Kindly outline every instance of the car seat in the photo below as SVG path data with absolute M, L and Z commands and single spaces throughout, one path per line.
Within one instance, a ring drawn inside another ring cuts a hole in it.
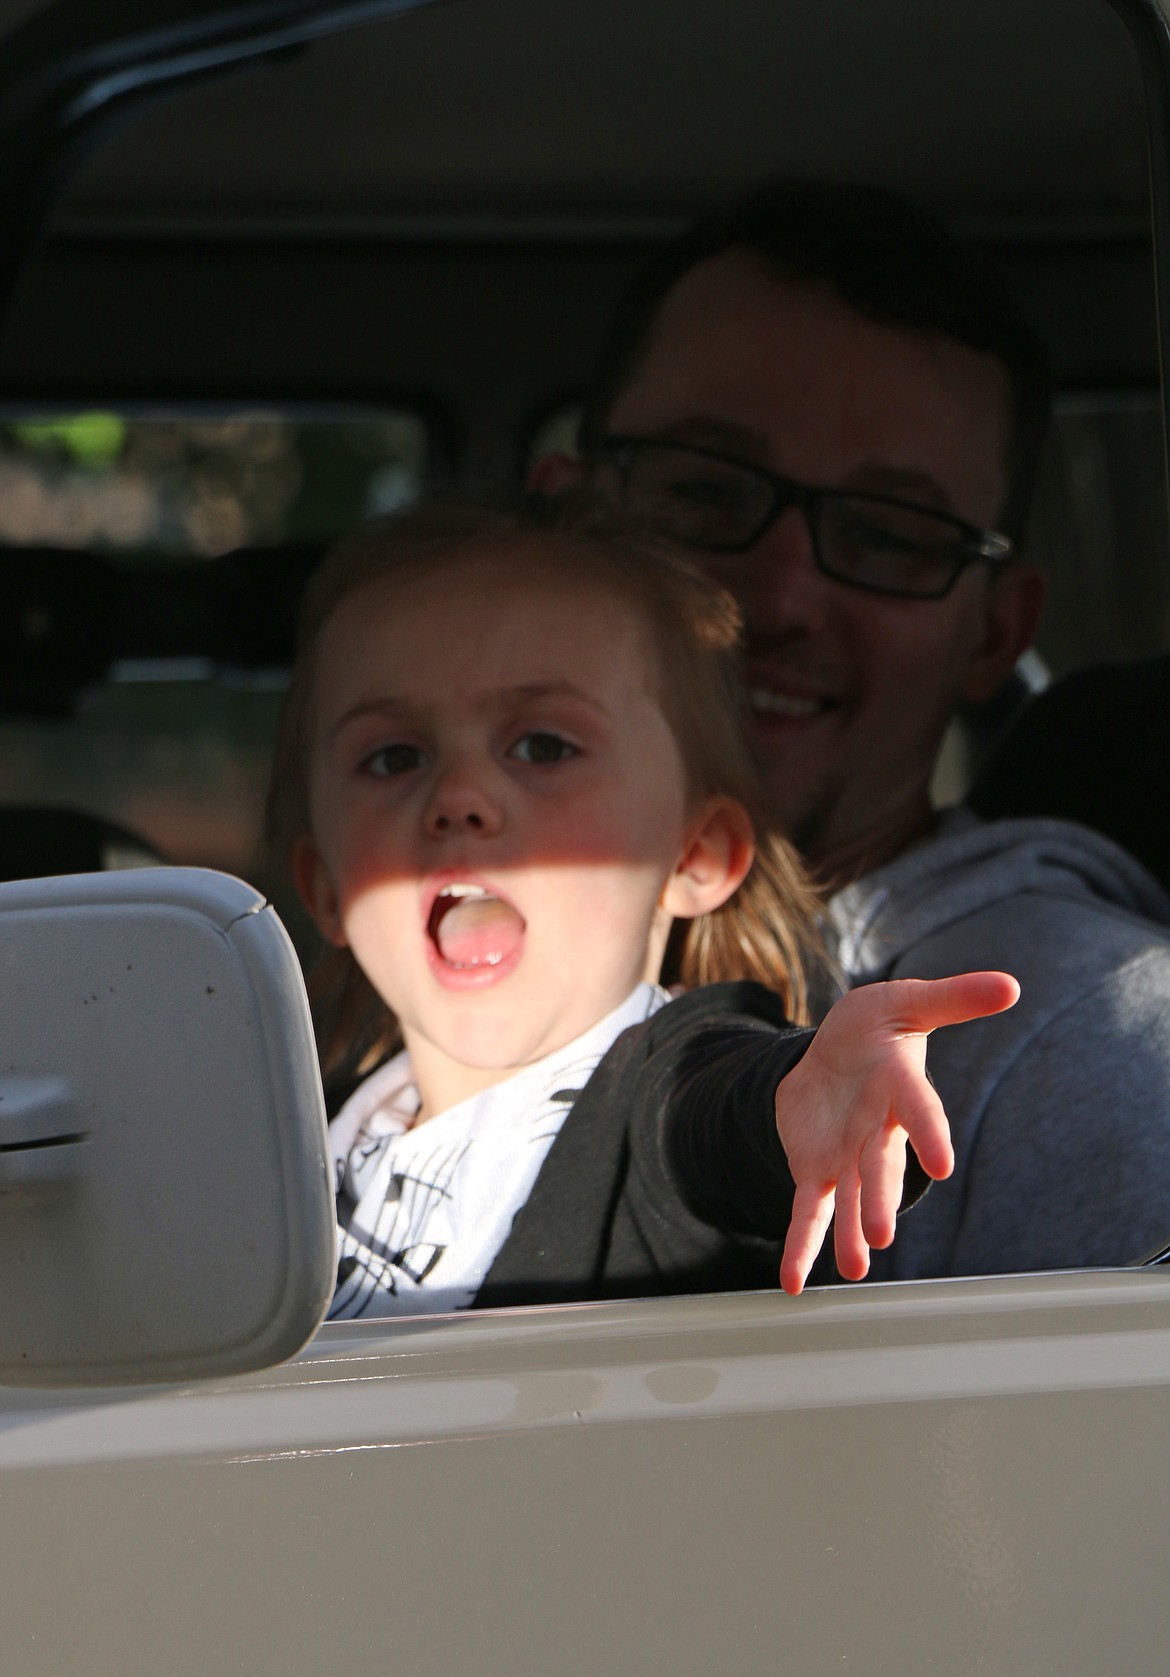
M 1066 818 L 1097 829 L 1131 852 L 1170 890 L 1170 819 L 1167 786 L 1170 775 L 1170 656 L 1130 663 L 1097 665 L 1062 680 L 1032 701 L 997 746 L 975 784 L 969 802 L 985 818 L 1039 816 Z
M 0 881 L 158 865 L 163 860 L 147 841 L 127 829 L 99 817 L 68 808 L 0 806 Z

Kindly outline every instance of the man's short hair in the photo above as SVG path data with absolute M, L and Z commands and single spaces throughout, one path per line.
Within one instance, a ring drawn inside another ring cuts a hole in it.
M 851 184 L 775 182 L 704 218 L 659 252 L 623 297 L 600 348 L 582 418 L 581 447 L 588 458 L 603 438 L 611 409 L 638 369 L 663 302 L 678 282 L 701 261 L 734 250 L 745 250 L 780 280 L 824 282 L 862 316 L 882 324 L 946 336 L 1001 361 L 1009 381 L 1011 410 L 1002 527 L 1017 542 L 1023 537 L 1050 409 L 1051 383 L 1047 353 L 1014 304 L 996 266 L 983 252 L 960 241 L 934 216 L 883 190 Z

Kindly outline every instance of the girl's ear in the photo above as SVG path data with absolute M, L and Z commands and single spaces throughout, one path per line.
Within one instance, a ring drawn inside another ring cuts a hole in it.
M 337 895 L 323 861 L 311 838 L 303 834 L 294 841 L 289 858 L 290 873 L 302 902 L 323 937 L 337 948 L 347 947 L 347 939 L 341 924 Z
M 660 905 L 674 918 L 692 919 L 715 910 L 732 896 L 751 868 L 755 852 L 754 830 L 747 810 L 737 799 L 718 795 L 703 802 L 689 825 L 681 857 L 663 892 Z

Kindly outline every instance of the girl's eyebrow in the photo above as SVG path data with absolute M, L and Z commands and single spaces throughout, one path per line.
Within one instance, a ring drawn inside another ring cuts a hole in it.
M 362 701 L 352 706 L 333 723 L 328 732 L 330 740 L 334 739 L 347 727 L 357 720 L 380 715 L 392 715 L 397 718 L 421 719 L 426 713 L 426 708 L 409 699 L 392 695 L 373 700 Z
M 555 682 L 519 684 L 515 687 L 503 690 L 498 696 L 506 701 L 522 703 L 550 698 L 570 698 L 582 703 L 603 717 L 610 718 L 611 712 L 597 697 L 569 682 L 559 681 Z
M 552 698 L 569 698 L 583 704 L 604 719 L 611 719 L 611 712 L 598 698 L 572 683 L 557 681 L 518 684 L 483 696 L 482 707 L 517 704 Z M 392 716 L 396 719 L 423 720 L 433 711 L 433 707 L 405 697 L 387 695 L 377 699 L 361 701 L 348 709 L 330 728 L 329 737 L 334 740 L 348 725 L 368 717 Z

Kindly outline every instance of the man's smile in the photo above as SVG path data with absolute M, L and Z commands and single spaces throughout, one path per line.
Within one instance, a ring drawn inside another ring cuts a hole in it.
M 834 706 L 835 701 L 824 699 L 798 696 L 774 690 L 763 684 L 753 684 L 749 689 L 748 696 L 750 709 L 755 717 L 807 720 L 822 715 Z
M 841 697 L 828 689 L 828 684 L 797 672 L 790 672 L 774 665 L 766 658 L 749 659 L 746 678 L 747 698 L 753 721 L 765 727 L 815 721 L 841 706 Z

